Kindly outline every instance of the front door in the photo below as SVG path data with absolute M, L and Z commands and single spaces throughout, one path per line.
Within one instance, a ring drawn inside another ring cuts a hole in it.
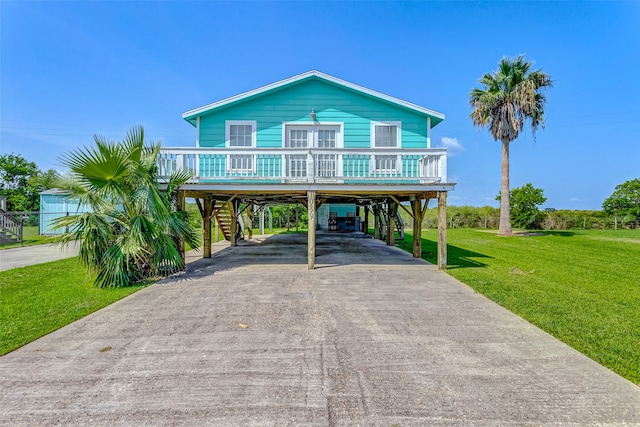
M 285 148 L 325 148 L 329 149 L 339 147 L 340 129 L 340 125 L 286 125 Z M 314 157 L 316 176 L 321 177 L 333 177 L 337 175 L 338 169 L 337 155 L 333 153 L 319 153 Z M 287 176 L 292 177 L 307 177 L 307 155 L 287 155 L 286 164 L 287 171 Z
M 308 148 L 313 146 L 313 126 L 287 126 L 286 129 L 285 148 Z M 293 155 L 286 155 L 285 167 L 287 168 L 285 176 L 292 178 L 307 178 L 307 154 Z

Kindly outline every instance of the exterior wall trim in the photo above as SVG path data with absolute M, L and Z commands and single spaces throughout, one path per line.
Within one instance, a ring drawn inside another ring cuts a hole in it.
M 196 119 L 196 147 L 200 147 L 200 117 L 199 115 Z

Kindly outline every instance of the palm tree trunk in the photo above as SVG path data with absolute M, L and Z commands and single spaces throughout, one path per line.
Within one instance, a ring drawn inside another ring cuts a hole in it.
M 498 235 L 505 236 L 513 235 L 511 226 L 510 211 L 509 182 L 509 139 L 502 139 L 502 160 L 501 169 L 502 173 L 501 184 L 500 220 Z

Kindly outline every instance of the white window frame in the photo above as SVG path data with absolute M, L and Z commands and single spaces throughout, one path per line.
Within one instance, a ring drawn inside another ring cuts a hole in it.
M 257 143 L 257 121 L 253 120 L 227 120 L 225 123 L 225 147 L 230 149 L 237 148 L 255 148 Z M 251 147 L 246 146 L 238 147 L 231 145 L 230 134 L 230 129 L 232 125 L 238 125 L 251 126 Z M 252 157 L 252 167 L 248 168 L 232 169 L 231 167 L 233 155 L 226 155 L 226 169 L 228 173 L 235 174 L 250 173 L 252 174 L 256 172 L 256 159 L 254 154 Z
M 370 140 L 371 148 L 382 149 L 398 149 L 402 148 L 402 121 L 372 121 L 370 128 Z M 396 147 L 376 147 L 375 142 L 375 126 L 394 126 L 397 128 L 396 137 Z
M 302 127 L 306 128 L 311 126 L 313 129 L 313 137 L 311 141 L 311 145 L 306 148 L 317 148 L 317 133 L 314 131 L 318 128 L 327 127 L 338 127 L 336 134 L 336 148 L 344 148 L 344 142 L 343 136 L 344 132 L 344 122 L 282 122 L 282 147 L 287 149 L 286 144 L 287 132 L 289 128 Z
M 324 130 L 321 128 L 332 127 L 336 127 L 336 150 L 344 147 L 344 122 L 322 122 L 316 121 L 314 122 L 282 122 L 282 148 L 287 149 L 307 150 L 317 148 L 318 140 L 317 130 Z M 293 128 L 303 128 L 311 131 L 311 136 L 308 147 L 300 148 L 294 148 L 286 146 L 288 135 L 288 130 Z M 336 175 L 341 176 L 343 168 L 342 157 L 336 154 Z M 287 163 L 283 158 L 282 167 L 282 175 L 287 176 Z
M 233 125 L 248 125 L 252 126 L 252 143 L 251 147 L 256 147 L 256 136 L 257 121 L 253 120 L 227 120 L 225 123 L 225 147 L 232 148 L 230 138 L 230 127 Z
M 397 150 L 402 148 L 402 121 L 371 121 L 370 132 L 370 140 L 371 148 L 378 150 Z M 377 147 L 375 144 L 375 136 L 376 126 L 396 126 L 396 147 Z M 397 156 L 396 165 L 396 169 L 376 169 L 376 156 L 375 154 L 371 156 L 370 162 L 371 160 L 370 169 L 374 175 L 402 175 L 402 159 L 400 155 Z M 385 153 L 380 155 L 386 155 Z

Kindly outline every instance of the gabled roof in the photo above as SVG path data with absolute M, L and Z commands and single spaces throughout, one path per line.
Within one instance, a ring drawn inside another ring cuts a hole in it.
M 320 80 L 361 94 L 367 96 L 375 98 L 432 118 L 432 127 L 434 126 L 445 118 L 444 114 L 435 111 L 385 94 L 349 82 L 315 70 L 313 70 L 246 92 L 188 111 L 182 114 L 182 118 L 195 125 L 195 118 L 216 109 L 247 100 L 254 97 L 258 96 L 309 80 Z

